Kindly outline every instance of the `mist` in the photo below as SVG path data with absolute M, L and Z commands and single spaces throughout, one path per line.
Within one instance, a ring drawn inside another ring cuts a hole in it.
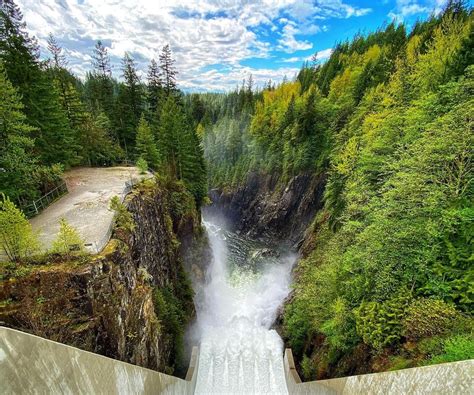
M 226 221 L 213 219 L 204 221 L 212 250 L 213 258 L 207 270 L 205 284 L 198 289 L 196 296 L 197 320 L 192 330 L 191 336 L 194 342 L 200 346 L 200 352 L 198 378 L 196 393 L 262 393 L 283 394 L 287 393 L 283 368 L 283 343 L 277 332 L 271 328 L 280 307 L 290 291 L 291 271 L 296 259 L 295 254 L 262 245 L 234 234 L 221 227 Z

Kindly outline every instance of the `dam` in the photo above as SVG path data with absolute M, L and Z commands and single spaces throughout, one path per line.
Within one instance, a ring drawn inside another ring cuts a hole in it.
M 291 350 L 283 348 L 283 341 L 271 326 L 283 301 L 290 291 L 291 271 L 297 257 L 278 247 L 269 248 L 228 231 L 213 222 L 205 222 L 213 255 L 204 286 L 196 291 L 197 321 L 192 331 L 197 347 L 193 348 L 186 377 L 182 379 L 95 354 L 4 327 L 0 327 L 0 379 L 3 394 L 57 393 L 66 394 L 298 394 L 364 394 L 369 393 L 472 394 L 474 371 L 473 360 L 381 373 L 302 383 L 296 371 Z

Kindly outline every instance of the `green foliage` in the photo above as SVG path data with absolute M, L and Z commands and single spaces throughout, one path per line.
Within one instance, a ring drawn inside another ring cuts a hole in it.
M 334 302 L 331 309 L 331 315 L 329 319 L 323 323 L 320 330 L 326 337 L 326 341 L 331 350 L 337 350 L 340 352 L 346 351 L 356 344 L 358 338 L 354 336 L 355 328 L 355 320 L 348 307 L 348 303 L 343 299 L 339 297 Z
M 172 346 L 171 360 L 172 362 L 171 373 L 176 369 L 182 368 L 184 354 L 184 336 L 186 325 L 189 319 L 189 308 L 187 303 L 192 300 L 192 292 L 187 294 L 181 294 L 191 287 L 188 283 L 181 281 L 177 286 L 178 292 L 169 287 L 160 288 L 156 286 L 153 291 L 153 298 L 155 313 L 160 323 L 165 341 Z
M 139 121 L 138 128 L 136 138 L 136 151 L 140 158 L 144 159 L 152 168 L 156 169 L 159 164 L 159 155 L 150 126 L 143 115 L 142 116 Z
M 161 111 L 160 120 L 160 126 L 158 134 L 158 146 L 160 150 L 161 164 L 161 172 L 169 176 L 174 179 L 182 180 L 186 186 L 193 195 L 197 206 L 200 207 L 207 193 L 206 186 L 206 169 L 204 163 L 203 154 L 198 137 L 185 114 L 181 105 L 174 96 L 170 95 L 165 102 Z
M 382 302 L 373 301 L 369 302 L 364 302 L 354 311 L 356 322 L 356 328 L 357 332 L 361 337 L 365 343 L 373 347 L 374 349 L 379 350 L 400 340 L 402 333 L 402 326 L 401 321 L 404 316 L 408 300 L 405 295 Z
M 6 75 L 1 63 L 0 64 L 0 90 L 2 94 L 0 98 L 0 169 L 0 191 L 13 199 L 18 201 L 31 198 L 35 196 L 37 186 L 34 179 L 30 175 L 36 167 L 37 159 L 34 155 L 34 141 L 32 137 L 34 129 L 26 123 L 26 118 L 22 111 L 24 107 L 21 102 L 16 89 L 11 84 Z
M 119 196 L 114 196 L 111 200 L 110 205 L 110 209 L 115 212 L 114 222 L 115 220 L 115 227 L 118 229 L 124 230 L 128 232 L 132 232 L 136 226 L 131 213 L 127 209 L 125 205 L 121 202 Z
M 21 212 L 9 198 L 2 194 L 0 202 L 0 245 L 2 249 L 7 255 L 10 260 L 16 262 L 20 261 L 35 252 L 39 249 L 39 243 L 38 239 L 25 215 Z
M 435 356 L 428 361 L 428 364 L 435 364 L 459 361 L 473 359 L 474 357 L 474 338 L 472 334 L 470 335 L 458 335 L 451 337 L 447 339 L 443 342 L 443 352 L 440 354 Z
M 308 357 L 304 355 L 301 363 L 301 367 L 305 381 L 310 381 L 314 379 L 315 378 L 316 370 L 316 366 L 314 362 Z
M 459 314 L 454 307 L 440 300 L 434 299 L 419 298 L 413 301 L 408 307 L 403 322 L 403 334 L 410 339 L 419 339 L 448 333 L 456 323 L 456 318 L 458 318 Z
M 136 165 L 139 170 L 140 174 L 145 175 L 148 170 L 148 164 L 146 160 L 142 157 L 139 157 L 136 163 Z
M 85 248 L 84 245 L 84 241 L 75 228 L 67 223 L 66 219 L 62 218 L 61 217 L 59 225 L 60 225 L 59 232 L 57 236 L 52 245 L 52 252 L 60 254 L 63 254 L 68 256 L 77 252 L 83 252 Z

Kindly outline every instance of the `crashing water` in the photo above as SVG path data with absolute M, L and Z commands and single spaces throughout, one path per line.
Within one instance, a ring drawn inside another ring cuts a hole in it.
M 263 250 L 254 243 L 224 230 L 210 222 L 205 222 L 213 253 L 213 261 L 208 270 L 206 284 L 201 291 L 197 301 L 198 318 L 197 323 L 197 330 L 200 334 L 200 350 L 196 394 L 287 394 L 283 361 L 283 343 L 276 331 L 270 328 L 276 317 L 278 308 L 288 294 L 291 277 L 291 269 L 295 260 L 295 256 L 281 254 L 276 258 L 270 249 Z

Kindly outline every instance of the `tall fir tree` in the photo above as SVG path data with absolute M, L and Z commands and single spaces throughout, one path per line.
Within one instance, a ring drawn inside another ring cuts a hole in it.
M 67 68 L 68 62 L 62 48 L 59 44 L 54 36 L 50 33 L 48 37 L 47 44 L 48 49 L 52 56 L 52 58 L 50 61 L 51 66 L 58 69 Z
M 147 162 L 149 166 L 155 169 L 159 166 L 159 155 L 153 135 L 150 126 L 143 115 L 141 116 L 139 123 L 136 138 L 136 152 L 138 157 L 143 159 Z
M 148 109 L 150 114 L 155 114 L 157 110 L 163 91 L 163 83 L 162 78 L 159 67 L 155 59 L 152 59 L 148 67 L 147 80 L 147 91 Z
M 21 202 L 36 196 L 36 186 L 32 174 L 38 163 L 34 153 L 34 141 L 32 137 L 34 129 L 26 123 L 26 118 L 22 111 L 24 107 L 16 90 L 7 78 L 5 71 L 0 63 L 0 102 L 0 192 L 8 196 L 14 201 Z
M 120 142 L 126 148 L 127 156 L 132 153 L 135 142 L 135 138 L 139 120 L 143 109 L 143 92 L 141 83 L 139 78 L 134 60 L 126 53 L 122 61 L 122 75 L 124 79 L 124 84 L 120 84 L 117 99 L 115 104 L 114 123 Z
M 113 81 L 109 55 L 107 49 L 99 39 L 94 48 L 92 58 L 93 72 L 86 75 L 86 91 L 90 109 L 97 115 L 99 113 L 103 111 L 110 119 L 113 115 L 114 100 L 114 85 Z
M 169 44 L 168 44 L 163 47 L 159 57 L 160 64 L 160 68 L 162 72 L 163 80 L 163 85 L 164 91 L 167 97 L 177 91 L 177 85 L 176 81 L 177 71 L 174 65 L 175 61 L 172 56 L 171 50 Z
M 2 0 L 0 11 L 0 59 L 3 63 L 8 77 L 11 82 L 17 89 L 22 98 L 25 113 L 30 124 L 36 128 L 35 143 L 44 163 L 49 164 L 59 162 L 69 165 L 77 163 L 77 155 L 73 132 L 68 124 L 66 115 L 60 105 L 57 90 L 53 88 L 47 73 L 42 69 L 39 59 L 39 50 L 35 39 L 30 38 L 26 30 L 26 26 L 22 19 L 22 15 L 19 9 L 12 0 Z

